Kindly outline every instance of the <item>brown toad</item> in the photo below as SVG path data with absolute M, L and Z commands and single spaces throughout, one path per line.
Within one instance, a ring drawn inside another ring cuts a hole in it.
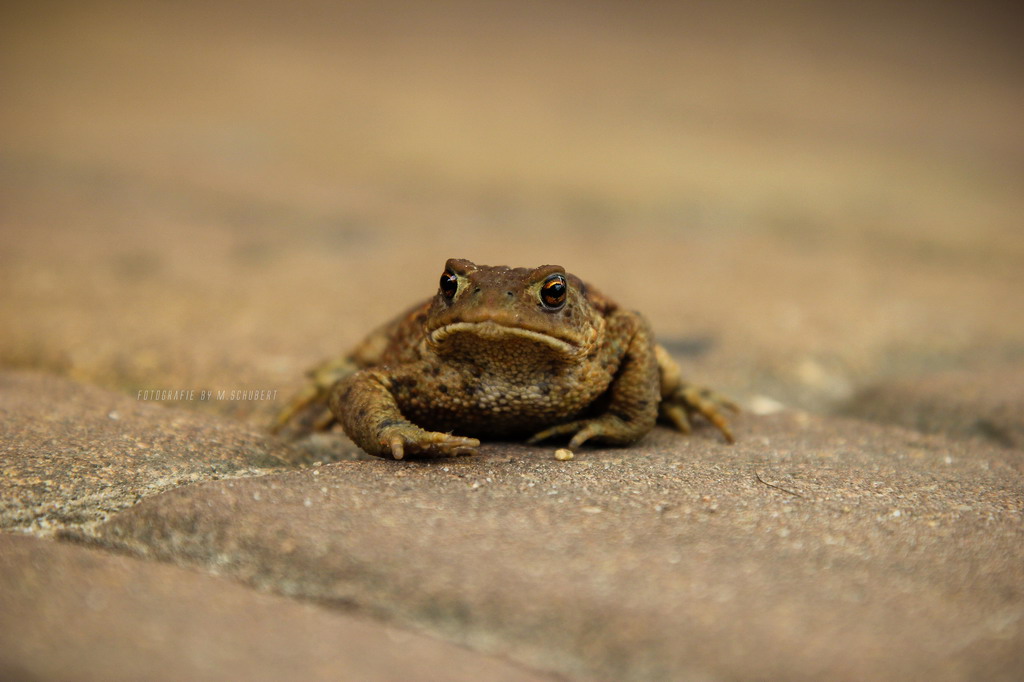
M 311 372 L 312 384 L 277 418 L 277 429 L 311 405 L 331 408 L 314 426 L 323 430 L 337 421 L 356 444 L 370 454 L 399 459 L 410 453 L 430 455 L 474 453 L 480 437 L 511 438 L 527 436 L 532 443 L 560 436 L 571 436 L 570 449 L 592 440 L 613 445 L 628 445 L 648 433 L 660 416 L 684 433 L 690 432 L 690 416 L 700 414 L 718 428 L 729 443 L 734 440 L 720 409 L 736 409 L 730 402 L 681 379 L 679 367 L 662 347 L 654 343 L 648 323 L 638 314 L 622 308 L 559 266 L 549 264 L 534 269 L 478 266 L 467 260 L 448 259 L 437 295 L 375 331 L 344 358 L 324 364 Z

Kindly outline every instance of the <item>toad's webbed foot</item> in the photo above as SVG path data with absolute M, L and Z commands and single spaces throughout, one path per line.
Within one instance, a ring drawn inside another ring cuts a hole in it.
M 691 416 L 698 414 L 708 421 L 721 432 L 726 442 L 733 443 L 734 437 L 722 411 L 739 412 L 738 406 L 730 400 L 704 387 L 684 383 L 676 388 L 668 395 L 663 397 L 659 407 L 659 417 L 668 422 L 683 433 L 691 433 Z

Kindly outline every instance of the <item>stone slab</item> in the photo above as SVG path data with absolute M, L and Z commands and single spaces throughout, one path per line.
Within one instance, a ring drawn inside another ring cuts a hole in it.
M 12 682 L 58 680 L 102 681 L 127 680 L 352 680 L 371 681 L 416 680 L 498 680 L 509 682 L 550 679 L 427 636 L 334 612 L 322 607 L 257 592 L 229 581 L 173 567 L 26 536 L 0 534 L 0 678 Z
M 840 410 L 844 414 L 889 423 L 899 424 L 928 433 L 945 433 L 956 437 L 984 439 L 1007 447 L 1024 448 L 1024 369 L 1017 365 L 1010 365 L 997 370 L 945 372 L 883 381 L 861 391 Z
M 301 456 L 254 428 L 180 409 L 169 409 L 157 403 L 144 403 L 128 396 L 37 372 L 7 371 L 0 374 L 0 527 L 45 532 L 65 525 L 93 522 L 144 497 L 188 482 L 261 473 L 297 463 Z
M 736 446 L 722 445 L 706 430 L 688 438 L 660 429 L 631 449 L 583 450 L 571 462 L 554 461 L 551 450 L 499 444 L 486 446 L 480 457 L 438 461 L 344 461 L 298 472 L 194 485 L 149 498 L 96 528 L 92 541 L 148 556 L 207 568 L 264 588 L 391 618 L 544 669 L 608 679 L 1017 679 L 1024 666 L 1024 456 L 1020 451 L 849 420 L 788 413 L 740 420 Z

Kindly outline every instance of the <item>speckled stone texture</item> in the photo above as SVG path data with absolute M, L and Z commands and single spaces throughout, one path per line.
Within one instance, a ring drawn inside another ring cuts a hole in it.
M 344 462 L 301 472 L 202 484 L 145 500 L 95 529 L 95 540 L 104 545 L 210 569 L 263 588 L 349 606 L 562 673 L 610 679 L 907 679 L 1013 679 L 1024 664 L 1024 457 L 1020 451 L 964 444 L 897 428 L 790 414 L 744 421 L 736 446 L 720 445 L 705 432 L 689 440 L 662 429 L 633 449 L 581 451 L 573 462 L 556 462 L 550 451 L 514 446 L 489 446 L 482 457 L 436 462 Z
M 130 506 L 143 496 L 199 480 L 224 477 L 256 475 L 299 462 L 303 456 L 255 429 L 152 403 L 40 373 L 24 372 L 1 372 L 0 383 L 0 528 L 48 531 L 67 524 L 83 524 L 103 519 L 111 512 Z
M 0 679 L 12 682 L 35 680 L 125 681 L 142 680 L 352 680 L 388 682 L 396 680 L 494 680 L 510 682 L 551 679 L 425 636 L 243 588 L 231 582 L 171 567 L 15 535 L 0 534 Z

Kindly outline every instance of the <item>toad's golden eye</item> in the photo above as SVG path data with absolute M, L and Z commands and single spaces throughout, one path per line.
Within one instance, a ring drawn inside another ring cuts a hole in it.
M 544 306 L 550 309 L 556 310 L 561 308 L 565 304 L 567 293 L 567 282 L 565 277 L 559 274 L 555 274 L 548 277 L 544 282 L 541 288 L 540 294 L 541 300 Z
M 458 289 L 458 278 L 450 269 L 446 269 L 442 274 L 440 278 L 440 289 L 443 295 L 449 300 L 454 297 Z

